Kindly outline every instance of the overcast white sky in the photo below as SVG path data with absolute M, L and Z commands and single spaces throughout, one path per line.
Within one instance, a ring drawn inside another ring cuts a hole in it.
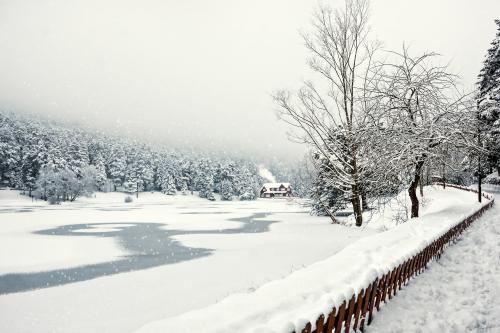
M 298 30 L 308 28 L 311 13 L 317 2 L 304 0 L 140 0 L 24 0 L 0 0 L 0 107 L 10 109 L 86 121 L 101 128 L 121 128 L 176 145 L 200 145 L 252 153 L 294 156 L 303 150 L 286 140 L 286 126 L 277 121 L 269 94 L 279 88 L 293 86 L 307 76 L 304 52 Z M 389 49 L 399 49 L 405 40 L 415 52 L 430 50 L 440 52 L 470 87 L 475 82 L 484 54 L 495 34 L 494 18 L 500 18 L 500 0 L 372 0 L 371 24 L 374 34 Z M 342 1 L 324 1 L 335 7 Z

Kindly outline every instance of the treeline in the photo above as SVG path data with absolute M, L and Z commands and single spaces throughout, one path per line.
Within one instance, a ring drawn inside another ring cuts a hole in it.
M 256 198 L 262 179 L 258 174 L 258 168 L 254 163 L 246 160 L 223 157 L 216 157 L 198 153 L 170 150 L 127 139 L 112 137 L 90 131 L 55 124 L 29 117 L 0 111 L 0 186 L 15 188 L 25 191 L 29 195 L 56 202 L 75 199 L 81 195 L 88 195 L 95 190 L 106 191 L 119 191 L 137 194 L 142 191 L 160 191 L 168 195 L 196 193 L 201 197 L 211 200 L 215 199 L 214 193 L 219 193 L 221 200 L 252 200 Z

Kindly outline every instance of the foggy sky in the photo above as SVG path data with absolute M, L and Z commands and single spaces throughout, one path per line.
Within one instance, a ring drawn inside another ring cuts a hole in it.
M 0 0 L 0 108 L 79 120 L 101 129 L 119 129 L 127 133 L 165 142 L 175 146 L 198 146 L 234 150 L 245 153 L 294 157 L 303 152 L 303 147 L 287 141 L 286 126 L 277 120 L 270 94 L 276 89 L 295 86 L 307 77 L 306 56 L 298 30 L 307 30 L 311 13 L 317 2 L 304 0 L 211 0 L 144 0 L 140 1 L 122 0 L 52 0 L 13 1 Z M 492 20 L 500 15 L 500 0 L 441 0 L 373 0 L 371 4 L 371 26 L 375 37 L 382 41 L 385 49 L 400 49 L 404 41 L 410 45 L 413 52 L 438 51 L 462 77 L 466 86 L 471 87 L 475 81 L 487 48 L 494 37 L 496 28 Z M 341 1 L 327 1 L 334 6 Z

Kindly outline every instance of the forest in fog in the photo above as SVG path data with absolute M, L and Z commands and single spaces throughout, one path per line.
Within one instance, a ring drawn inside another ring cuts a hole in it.
M 243 201 L 255 199 L 257 190 L 263 179 L 259 175 L 257 165 L 249 160 L 236 159 L 198 152 L 180 151 L 156 146 L 124 138 L 112 137 L 88 130 L 78 129 L 11 113 L 0 113 L 0 177 L 1 185 L 24 190 L 28 194 L 47 199 L 52 197 L 56 201 L 74 199 L 74 195 L 89 194 L 94 190 L 136 193 L 143 191 L 159 191 L 173 196 L 178 191 L 184 194 L 196 191 L 201 198 L 214 199 L 214 193 L 219 193 L 224 201 L 236 197 Z

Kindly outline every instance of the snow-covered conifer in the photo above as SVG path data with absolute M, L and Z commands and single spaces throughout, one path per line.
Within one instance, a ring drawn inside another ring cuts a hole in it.
M 225 179 L 221 181 L 220 188 L 220 194 L 221 200 L 232 200 L 233 190 L 231 181 L 229 179 Z
M 478 90 L 479 90 L 477 100 L 481 119 L 484 123 L 483 131 L 486 147 L 489 151 L 488 155 L 489 171 L 492 172 L 492 168 L 496 168 L 496 172 L 500 172 L 500 20 L 495 20 L 498 29 L 496 35 L 489 48 L 481 70 L 479 75 Z

